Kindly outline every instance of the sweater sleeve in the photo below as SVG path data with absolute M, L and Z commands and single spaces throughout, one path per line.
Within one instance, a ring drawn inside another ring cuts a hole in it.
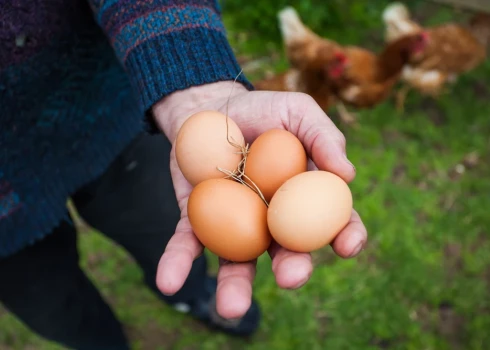
M 172 92 L 193 86 L 225 80 L 234 80 L 241 69 L 227 40 L 224 26 L 221 20 L 221 10 L 216 0 L 188 0 L 180 1 L 158 0 L 89 0 L 96 20 L 107 36 L 118 58 L 126 69 L 143 111 L 148 111 L 154 103 Z M 250 89 L 254 89 L 245 76 L 241 75 L 238 80 Z

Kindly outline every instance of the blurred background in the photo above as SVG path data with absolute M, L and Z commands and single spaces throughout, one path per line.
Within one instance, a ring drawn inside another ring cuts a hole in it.
M 298 291 L 278 290 L 271 272 L 270 262 L 265 256 L 259 260 L 255 291 L 263 310 L 264 319 L 261 330 L 250 340 L 238 340 L 210 332 L 193 321 L 166 307 L 141 284 L 142 274 L 124 251 L 81 223 L 80 242 L 83 266 L 124 323 L 136 349 L 278 349 L 443 350 L 448 349 L 469 350 L 488 349 L 490 341 L 490 71 L 490 62 L 484 63 L 462 75 L 436 99 L 413 90 L 408 94 L 403 111 L 396 107 L 393 95 L 367 109 L 347 108 L 356 115 L 356 127 L 340 123 L 336 108 L 329 109 L 329 115 L 344 133 L 348 141 L 348 156 L 358 168 L 357 178 L 351 185 L 356 209 L 361 213 L 370 234 L 368 247 L 357 259 L 341 260 L 328 248 L 313 254 L 316 268 L 310 282 Z M 381 14 L 389 2 L 384 0 L 282 1 L 227 0 L 222 3 L 224 19 L 230 41 L 248 78 L 255 81 L 286 71 L 289 67 L 278 25 L 277 12 L 288 5 L 293 6 L 305 24 L 317 34 L 344 45 L 356 45 L 379 53 L 385 45 L 385 28 Z M 456 7 L 444 1 L 405 1 L 414 19 L 423 27 L 446 23 L 466 23 L 472 14 L 469 0 L 465 6 Z M 61 349 L 34 335 L 0 306 L 0 349 Z M 487 7 L 490 13 L 490 1 L 473 1 Z M 212 257 L 212 269 L 216 269 L 216 259 Z

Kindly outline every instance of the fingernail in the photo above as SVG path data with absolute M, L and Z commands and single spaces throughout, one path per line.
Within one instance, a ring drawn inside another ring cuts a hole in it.
M 354 257 L 360 253 L 364 246 L 364 242 L 363 241 L 361 242 L 354 248 L 349 256 L 350 257 Z
M 346 162 L 354 169 L 355 172 L 356 170 L 356 169 L 352 162 L 348 159 L 347 155 L 344 153 L 344 157 Z
M 308 280 L 309 280 L 309 276 L 303 279 L 298 283 L 292 287 L 292 289 L 296 289 L 300 288 L 305 285 Z

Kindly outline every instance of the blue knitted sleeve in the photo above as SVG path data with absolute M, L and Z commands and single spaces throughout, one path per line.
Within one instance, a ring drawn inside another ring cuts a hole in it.
M 188 0 L 180 1 L 158 0 L 89 0 L 96 20 L 108 37 L 118 58 L 128 73 L 142 109 L 146 112 L 156 102 L 169 93 L 190 87 L 218 81 L 234 79 L 239 72 L 240 68 L 226 37 L 225 29 L 221 20 L 221 12 L 217 1 L 205 0 Z M 254 89 L 243 74 L 238 80 L 250 89 Z

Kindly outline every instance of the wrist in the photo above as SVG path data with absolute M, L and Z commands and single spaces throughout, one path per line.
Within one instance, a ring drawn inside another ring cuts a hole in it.
M 199 111 L 209 109 L 216 109 L 220 108 L 226 103 L 228 99 L 248 91 L 245 85 L 239 82 L 229 81 L 222 81 L 213 83 L 191 87 L 187 89 L 174 92 L 168 95 L 156 103 L 152 109 L 153 115 L 158 125 L 173 145 L 173 143 L 180 128 L 187 118 Z

